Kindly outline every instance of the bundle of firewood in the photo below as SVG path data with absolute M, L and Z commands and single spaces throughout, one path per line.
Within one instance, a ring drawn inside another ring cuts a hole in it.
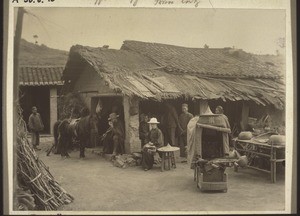
M 34 201 L 36 205 L 35 210 L 56 210 L 61 206 L 72 202 L 74 198 L 64 190 L 54 178 L 51 174 L 48 167 L 39 159 L 29 142 L 27 138 L 27 132 L 26 125 L 22 118 L 19 118 L 17 136 L 17 175 L 19 186 L 28 189 L 33 195 Z

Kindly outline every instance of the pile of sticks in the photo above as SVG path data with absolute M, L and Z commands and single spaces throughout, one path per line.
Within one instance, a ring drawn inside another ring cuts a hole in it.
M 29 142 L 27 138 L 27 133 L 26 124 L 20 116 L 18 124 L 17 137 L 17 175 L 19 184 L 24 186 L 29 189 L 34 196 L 37 211 L 38 210 L 56 210 L 62 205 L 71 203 L 75 199 L 64 190 L 54 178 L 50 172 L 48 167 L 39 159 Z

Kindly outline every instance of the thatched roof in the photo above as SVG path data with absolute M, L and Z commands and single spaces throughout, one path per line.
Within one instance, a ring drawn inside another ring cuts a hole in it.
M 63 85 L 63 83 L 61 79 L 64 67 L 62 66 L 22 66 L 20 67 L 19 68 L 19 82 L 20 86 L 40 86 L 59 85 Z
M 196 67 L 190 62 L 183 62 L 178 59 L 167 66 L 162 64 L 163 59 L 171 58 L 171 56 L 163 57 L 160 53 L 152 54 L 149 58 L 146 52 L 142 54 L 127 48 L 123 46 L 121 50 L 117 50 L 104 48 L 95 48 L 76 45 L 71 48 L 69 58 L 63 76 L 63 80 L 69 80 L 76 79 L 77 75 L 82 71 L 84 65 L 89 65 L 104 79 L 109 87 L 114 90 L 130 96 L 137 96 L 144 99 L 150 99 L 157 100 L 182 97 L 188 97 L 202 99 L 219 99 L 235 101 L 240 100 L 250 100 L 262 105 L 272 104 L 278 108 L 283 108 L 284 104 L 284 86 L 281 80 L 277 79 L 279 76 L 272 75 L 273 71 L 265 67 L 266 75 L 262 73 L 255 76 L 248 74 L 244 71 L 244 76 L 236 76 L 234 71 L 238 71 L 241 68 L 247 68 L 251 71 L 260 68 L 252 65 L 248 62 L 244 66 L 241 60 L 236 70 L 231 69 L 226 72 L 225 68 L 230 66 L 224 62 L 223 68 L 221 63 L 216 65 L 224 70 L 219 73 L 228 77 L 207 76 L 200 73 L 206 70 L 196 71 L 197 67 L 201 67 L 199 63 L 195 63 Z M 203 63 L 203 68 L 208 68 L 210 76 L 214 70 L 209 68 L 207 63 Z M 210 54 L 204 51 L 201 58 L 209 58 Z M 154 60 L 152 55 L 156 56 L 156 60 Z M 189 71 L 190 67 L 195 71 Z M 185 65 L 187 70 L 183 71 Z M 175 70 L 177 65 L 179 70 Z M 182 47 L 178 49 L 184 50 Z M 212 65 L 211 67 L 217 67 Z

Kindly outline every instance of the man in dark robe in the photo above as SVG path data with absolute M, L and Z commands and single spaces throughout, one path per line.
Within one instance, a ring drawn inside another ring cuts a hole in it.
M 143 146 L 142 155 L 142 168 L 146 171 L 152 168 L 154 163 L 154 154 L 156 153 L 157 149 L 163 146 L 163 135 L 161 131 L 157 126 L 159 123 L 156 118 L 151 118 L 149 122 L 151 129 L 149 132 L 148 139 L 147 137 L 146 142 L 148 143 Z
M 184 131 L 180 134 L 179 139 L 180 153 L 180 157 L 186 157 L 185 148 L 187 144 L 187 126 L 189 122 L 193 117 L 193 115 L 192 114 L 188 112 L 188 104 L 184 104 L 186 103 L 182 104 L 182 112 L 180 116 L 179 117 L 179 124 L 183 130 Z
M 139 126 L 139 137 L 141 141 L 141 148 L 143 148 L 143 147 L 146 143 L 146 141 L 148 137 L 149 132 L 148 115 L 144 114 L 141 114 L 141 120 Z
M 124 127 L 122 123 L 118 118 L 119 116 L 115 113 L 111 113 L 109 116 L 108 120 L 110 125 L 111 125 L 112 136 L 113 146 L 113 155 L 117 155 L 118 153 L 122 154 L 125 152 L 124 149 L 124 144 L 125 134 Z
M 178 115 L 175 109 L 171 104 L 167 103 L 165 103 L 165 113 L 163 117 L 163 123 L 165 130 L 165 143 L 163 144 L 167 145 L 168 143 L 172 146 L 175 146 L 176 144 L 176 137 L 175 133 L 177 127 L 180 135 L 183 131 L 183 130 L 180 125 Z

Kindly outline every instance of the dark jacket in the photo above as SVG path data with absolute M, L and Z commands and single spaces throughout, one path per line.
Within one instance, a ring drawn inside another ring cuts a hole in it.
M 148 137 L 149 131 L 149 124 L 146 122 L 142 121 L 141 123 L 140 121 L 139 130 L 139 136 L 140 140 L 144 140 Z
M 148 142 L 152 142 L 157 148 L 159 148 L 163 146 L 163 135 L 160 129 L 158 128 L 154 129 L 152 129 L 149 131 L 149 135 L 147 140 Z
M 112 133 L 114 137 L 114 135 L 116 135 L 120 137 L 122 139 L 126 138 L 125 137 L 125 133 L 124 128 L 121 122 L 119 121 L 117 121 L 113 123 Z

